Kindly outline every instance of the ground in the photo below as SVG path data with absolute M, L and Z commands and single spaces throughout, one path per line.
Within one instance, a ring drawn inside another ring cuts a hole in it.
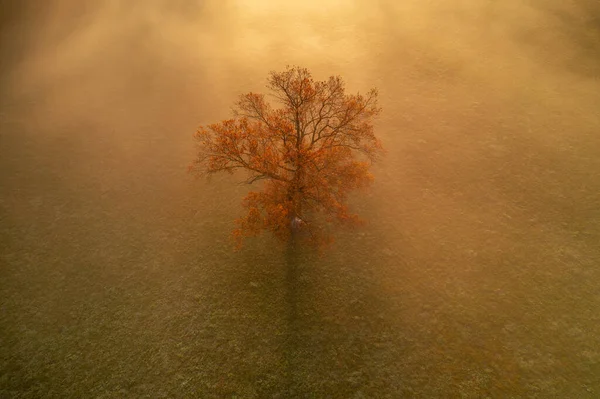
M 365 3 L 307 2 L 271 10 L 268 2 L 178 2 L 178 7 L 156 0 L 135 9 L 109 1 L 87 6 L 67 1 L 48 2 L 45 9 L 2 1 L 2 36 L 0 122 L 0 398 L 150 397 L 253 398 L 594 398 L 600 396 L 600 246 L 600 111 L 598 30 L 592 2 L 504 2 L 495 6 L 457 0 L 452 7 L 421 1 Z M 369 224 L 351 231 L 336 231 L 336 245 L 322 257 L 309 250 L 280 246 L 268 235 L 251 241 L 237 253 L 228 238 L 247 188 L 234 176 L 197 181 L 185 171 L 194 151 L 192 135 L 197 126 L 226 118 L 237 93 L 262 90 L 269 69 L 281 69 L 286 63 L 308 66 L 317 78 L 340 73 L 352 92 L 379 86 L 384 113 L 376 128 L 389 153 L 374 169 L 375 183 L 371 190 L 352 197 L 352 206 Z

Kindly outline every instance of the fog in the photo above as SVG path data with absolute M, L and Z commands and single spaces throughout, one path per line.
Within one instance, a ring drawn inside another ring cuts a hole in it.
M 0 0 L 0 397 L 241 397 L 438 398 L 456 397 L 591 398 L 600 396 L 600 95 L 600 4 L 591 0 L 478 1 L 474 0 L 390 1 L 147 0 L 143 2 L 54 0 L 45 2 Z M 321 258 L 307 249 L 291 256 L 268 235 L 250 241 L 237 253 L 228 238 L 247 188 L 236 175 L 196 180 L 185 171 L 194 154 L 193 133 L 198 126 L 231 117 L 231 104 L 241 92 L 263 91 L 268 73 L 288 65 L 308 67 L 317 80 L 341 74 L 350 93 L 378 87 L 383 113 L 375 128 L 388 153 L 374 168 L 375 184 L 369 192 L 352 197 L 353 209 L 370 222 L 357 230 L 338 230 L 335 245 Z M 293 283 L 286 278 L 291 262 L 298 270 Z

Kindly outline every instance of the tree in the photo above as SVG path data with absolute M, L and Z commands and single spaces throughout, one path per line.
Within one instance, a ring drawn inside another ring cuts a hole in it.
M 208 176 L 224 171 L 231 173 L 241 168 L 249 174 L 246 182 L 250 184 L 260 182 L 261 190 L 251 192 L 242 200 L 248 214 L 236 220 L 237 227 L 233 233 L 239 246 L 245 237 L 254 236 L 265 230 L 272 232 L 276 237 L 284 241 L 294 237 L 303 237 L 316 246 L 323 246 L 333 241 L 326 231 L 326 226 L 335 222 L 346 225 L 358 224 L 361 220 L 347 208 L 348 192 L 368 186 L 374 180 L 368 169 L 383 151 L 381 144 L 374 134 L 373 120 L 381 111 L 377 104 L 377 90 L 372 88 L 366 95 L 347 95 L 341 78 L 335 75 L 324 81 L 314 81 L 308 69 L 288 66 L 284 72 L 270 72 L 267 87 L 280 107 L 272 107 L 262 94 L 250 93 L 241 95 L 234 108 L 234 118 L 199 128 L 195 134 L 198 144 L 198 153 L 189 170 Z

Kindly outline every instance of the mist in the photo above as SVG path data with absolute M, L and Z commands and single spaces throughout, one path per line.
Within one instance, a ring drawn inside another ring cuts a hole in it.
M 54 0 L 43 2 L 0 1 L 0 396 L 5 397 L 400 397 L 432 398 L 459 397 L 595 397 L 600 395 L 600 269 L 600 5 L 594 1 L 384 1 L 150 0 L 143 2 Z M 317 80 L 340 74 L 352 93 L 378 87 L 383 113 L 375 128 L 388 154 L 374 167 L 375 183 L 371 190 L 352 198 L 353 209 L 369 222 L 364 228 L 336 231 L 336 243 L 322 258 L 307 249 L 291 258 L 270 236 L 258 237 L 237 253 L 228 239 L 247 188 L 238 176 L 218 176 L 207 182 L 185 172 L 196 150 L 192 136 L 197 127 L 231 117 L 231 106 L 241 92 L 264 92 L 268 73 L 288 65 L 306 66 Z M 292 288 L 286 276 L 291 261 L 298 271 Z

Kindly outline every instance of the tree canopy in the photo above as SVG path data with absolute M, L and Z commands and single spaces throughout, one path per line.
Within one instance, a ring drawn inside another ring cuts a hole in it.
M 351 191 L 369 186 L 374 178 L 368 169 L 383 151 L 380 141 L 374 134 L 373 120 L 380 112 L 377 102 L 377 89 L 372 89 L 366 94 L 346 95 L 344 81 L 337 75 L 323 81 L 315 81 L 307 69 L 298 67 L 288 67 L 284 72 L 270 72 L 267 87 L 275 104 L 271 106 L 264 94 L 250 93 L 241 95 L 235 104 L 233 118 L 198 128 L 195 135 L 198 145 L 197 157 L 190 166 L 190 170 L 208 176 L 221 172 L 233 172 L 241 168 L 247 172 L 246 182 L 259 184 L 260 190 L 252 191 L 242 200 L 247 214 L 236 220 L 236 229 L 232 232 L 240 246 L 245 237 L 256 235 L 263 231 L 269 231 L 284 242 L 294 235 L 303 237 L 316 246 L 326 245 L 332 241 L 326 227 L 333 222 L 348 225 L 359 223 L 360 219 L 348 210 L 347 197 Z

